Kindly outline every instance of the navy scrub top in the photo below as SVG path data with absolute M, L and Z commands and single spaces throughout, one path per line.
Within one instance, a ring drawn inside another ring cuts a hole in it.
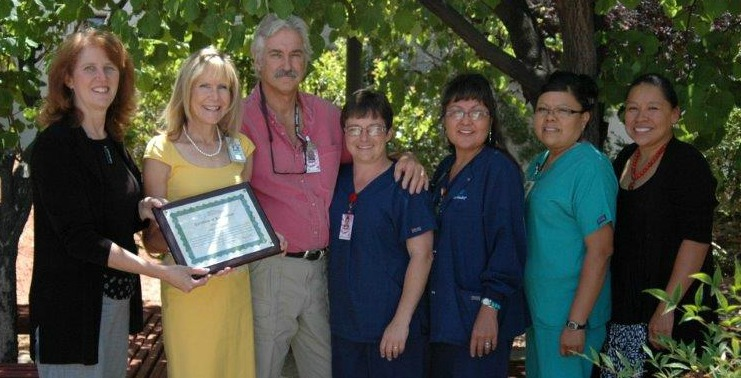
M 410 258 L 406 246 L 406 240 L 435 228 L 435 221 L 431 206 L 429 193 L 411 194 L 395 181 L 393 175 L 395 163 L 360 192 L 351 210 L 354 216 L 351 240 L 339 240 L 342 215 L 348 212 L 350 195 L 355 192 L 351 165 L 341 166 L 330 210 L 330 249 L 328 271 L 330 310 L 330 324 L 332 334 L 354 342 L 378 342 L 395 313 L 402 293 L 405 275 Z M 409 327 L 409 339 L 418 338 L 422 331 L 423 317 L 422 305 L 418 305 Z
M 438 229 L 435 239 L 435 256 L 430 276 L 430 341 L 468 346 L 473 326 L 481 305 L 480 298 L 489 298 L 502 305 L 498 315 L 499 329 L 499 340 L 508 340 L 523 333 L 530 320 L 524 297 L 523 278 L 526 254 L 526 241 L 524 219 L 524 193 L 521 172 L 514 162 L 496 149 L 485 147 L 451 182 L 448 177 L 449 171 L 455 159 L 453 155 L 447 156 L 439 166 L 433 178 L 433 202 L 437 210 Z

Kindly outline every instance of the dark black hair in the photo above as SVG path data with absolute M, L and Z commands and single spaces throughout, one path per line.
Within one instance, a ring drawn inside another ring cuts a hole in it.
M 555 71 L 549 77 L 547 81 L 541 88 L 539 96 L 547 92 L 566 92 L 572 94 L 580 104 L 583 111 L 591 111 L 597 102 L 598 92 L 597 84 L 590 76 L 566 71 Z
M 659 74 L 653 73 L 648 73 L 637 77 L 630 85 L 626 93 L 626 99 L 629 92 L 635 87 L 641 84 L 649 84 L 658 87 L 661 91 L 665 99 L 671 104 L 672 108 L 676 108 L 679 104 L 678 97 L 672 84 L 667 78 Z
M 486 140 L 485 144 L 490 147 L 494 147 L 501 150 L 511 157 L 504 144 L 504 141 L 498 126 L 496 115 L 496 101 L 489 81 L 483 75 L 476 73 L 466 73 L 457 75 L 447 83 L 442 96 L 440 111 L 440 120 L 442 121 L 445 116 L 447 106 L 453 102 L 464 100 L 473 100 L 480 101 L 487 109 L 490 115 L 492 121 L 490 131 L 490 137 Z
M 391 130 L 393 126 L 393 110 L 387 98 L 384 94 L 368 89 L 362 89 L 355 92 L 348 99 L 341 112 L 341 125 L 344 130 L 346 122 L 350 117 L 361 118 L 377 116 L 383 119 L 387 130 Z

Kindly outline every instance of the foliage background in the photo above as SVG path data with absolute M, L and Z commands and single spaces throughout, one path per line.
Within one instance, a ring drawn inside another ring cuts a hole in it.
M 31 208 L 29 181 L 23 170 L 30 151 L 19 143 L 22 132 L 36 129 L 33 121 L 44 92 L 44 73 L 53 49 L 66 34 L 88 23 L 108 28 L 123 38 L 137 65 L 140 112 L 125 138 L 136 156 L 141 156 L 146 141 L 158 130 L 158 116 L 168 98 L 178 65 L 190 52 L 210 44 L 230 53 L 239 66 L 245 96 L 255 83 L 248 52 L 253 28 L 268 9 L 283 15 L 295 13 L 309 21 L 315 58 L 303 89 L 342 105 L 348 81 L 345 72 L 357 72 L 349 78 L 387 93 L 394 107 L 397 133 L 391 149 L 414 151 L 430 171 L 448 151 L 440 132 L 438 101 L 442 86 L 448 78 L 461 71 L 478 71 L 491 79 L 499 98 L 499 121 L 511 148 L 523 164 L 541 147 L 532 136 L 529 124 L 534 93 L 550 71 L 561 68 L 589 74 L 597 78 L 601 91 L 601 112 L 609 116 L 617 113 L 624 96 L 625 86 L 638 72 L 659 71 L 674 79 L 685 111 L 677 136 L 693 143 L 705 152 L 719 180 L 716 237 L 718 256 L 727 263 L 739 254 L 741 166 L 741 1 L 733 0 L 446 0 L 64 0 L 0 0 L 0 222 L 0 361 L 14 359 L 14 336 L 15 262 L 18 238 Z M 591 125 L 587 139 L 600 145 L 605 136 L 606 122 Z M 352 39 L 360 43 L 361 50 L 350 48 Z M 607 147 L 607 152 L 616 152 L 618 146 Z

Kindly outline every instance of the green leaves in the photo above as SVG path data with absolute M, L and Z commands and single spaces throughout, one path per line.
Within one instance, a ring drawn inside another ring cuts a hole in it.
M 284 18 L 292 14 L 294 8 L 291 0 L 266 0 L 266 4 L 269 9 L 274 12 L 280 17 Z
M 188 22 L 192 22 L 196 20 L 199 16 L 201 12 L 199 2 L 198 0 L 184 0 L 181 7 L 182 10 L 181 14 L 184 21 Z
M 243 48 L 245 40 L 245 36 L 247 33 L 247 27 L 243 24 L 239 24 L 231 26 L 231 27 L 226 44 L 225 50 L 229 52 L 234 52 L 239 51 Z
M 7 151 L 15 149 L 18 144 L 20 140 L 19 134 L 12 131 L 7 131 L 4 129 L 0 129 L 0 151 Z
M 222 30 L 228 25 L 224 18 L 219 16 L 214 13 L 208 13 L 201 23 L 201 31 L 203 34 L 211 39 L 215 39 L 220 35 Z
M 10 91 L 6 90 L 0 90 L 0 117 L 6 117 L 10 115 L 12 111 L 13 105 L 13 97 Z M 0 79 L 0 85 L 6 85 L 5 80 Z
M 262 0 L 241 0 L 240 2 L 240 6 L 242 10 L 243 10 L 248 13 L 246 14 L 253 15 L 257 15 L 260 7 L 261 1 Z
M 628 8 L 634 8 L 638 6 L 639 3 L 640 5 L 641 0 L 621 0 L 620 3 L 621 3 Z
M 722 15 L 723 13 L 728 12 L 731 3 L 738 3 L 737 0 L 728 1 L 730 0 L 715 0 L 713 1 L 706 1 L 702 2 L 702 7 L 705 12 L 705 17 L 710 20 L 714 19 Z
M 332 3 L 326 10 L 326 20 L 328 24 L 331 28 L 339 28 L 345 25 L 347 20 L 347 16 L 345 8 L 341 3 Z
M 416 19 L 415 14 L 412 10 L 405 8 L 399 7 L 393 16 L 393 20 L 394 24 L 398 29 L 398 33 L 409 33 L 416 25 Z
M 144 15 L 137 24 L 138 30 L 142 36 L 149 38 L 156 38 L 161 36 L 162 30 L 161 23 L 161 19 L 159 14 L 157 10 L 148 10 Z
M 618 0 L 597 0 L 595 4 L 595 13 L 598 14 L 602 15 L 606 13 L 610 10 L 616 5 L 617 1 Z
M 10 16 L 11 12 L 12 11 L 14 7 L 18 6 L 18 4 L 17 0 L 8 0 L 0 2 L 0 19 L 3 19 Z

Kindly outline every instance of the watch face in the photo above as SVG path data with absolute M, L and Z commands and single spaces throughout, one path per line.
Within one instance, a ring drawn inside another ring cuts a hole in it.
M 586 328 L 586 325 L 581 325 L 573 321 L 567 321 L 566 326 L 568 328 L 572 330 L 578 330 Z

